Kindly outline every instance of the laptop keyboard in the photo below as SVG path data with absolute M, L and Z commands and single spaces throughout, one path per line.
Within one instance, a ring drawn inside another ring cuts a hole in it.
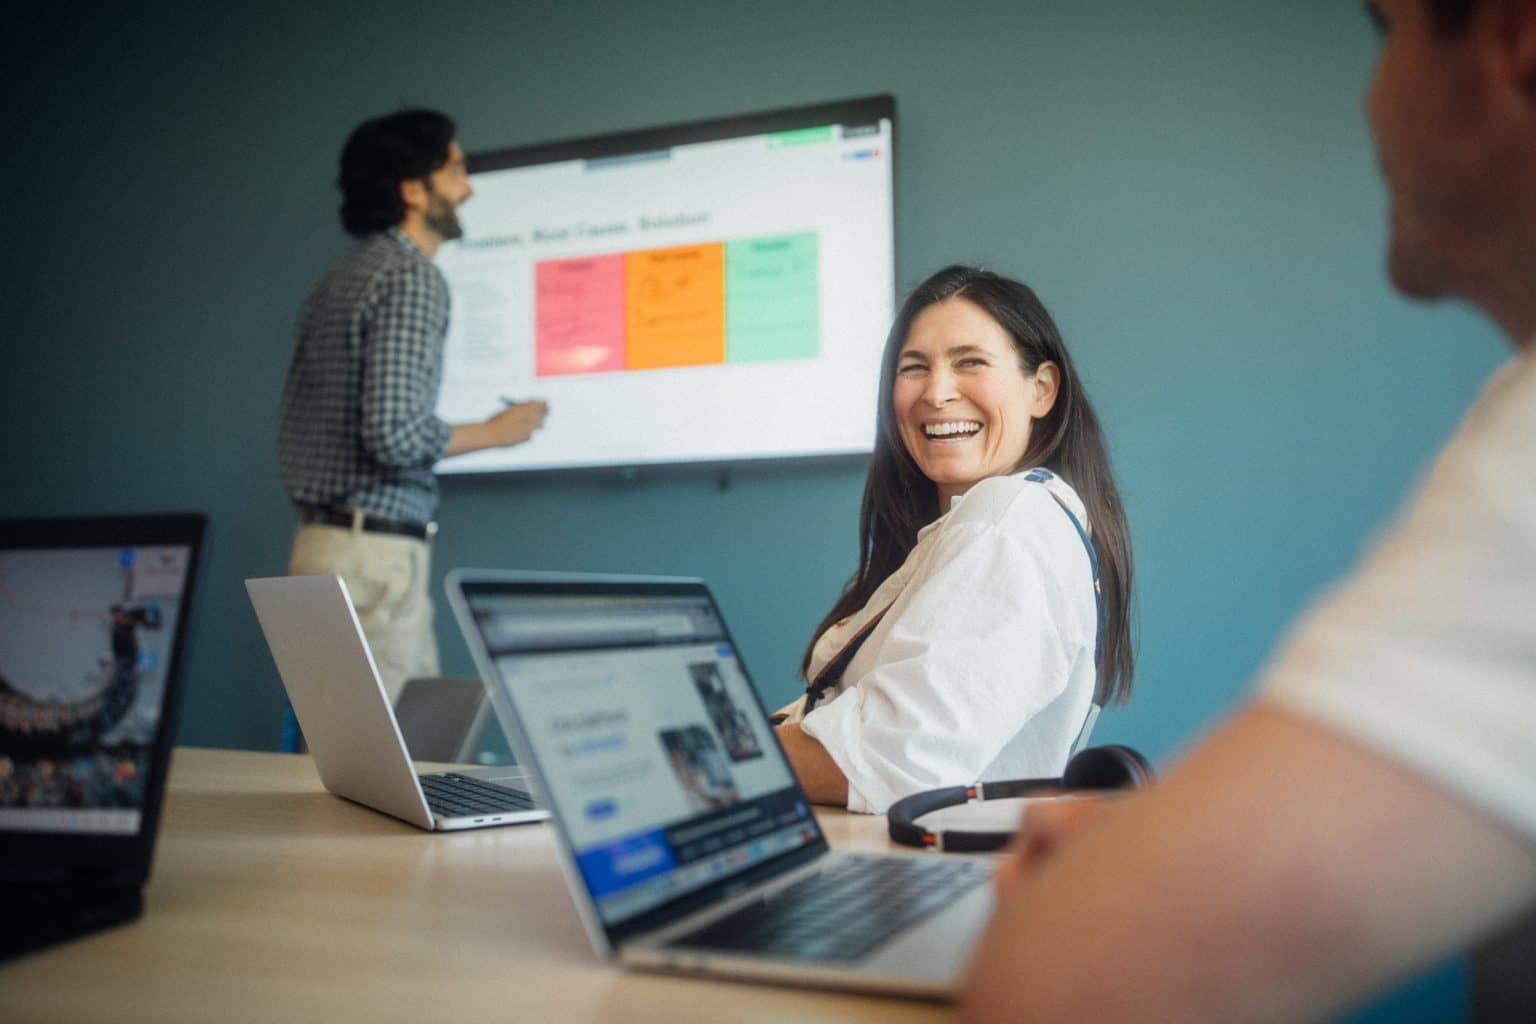
M 670 943 L 674 947 L 767 954 L 787 958 L 825 961 L 858 960 L 903 929 L 948 906 L 991 875 L 989 864 L 972 860 L 907 856 L 850 856 L 835 867 L 759 900 Z
M 431 811 L 439 817 L 452 818 L 533 810 L 537 804 L 527 792 L 454 773 L 436 773 L 418 777 Z

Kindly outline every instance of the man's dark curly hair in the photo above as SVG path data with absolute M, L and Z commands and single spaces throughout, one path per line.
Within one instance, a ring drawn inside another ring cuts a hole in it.
M 400 223 L 406 213 L 399 186 L 406 181 L 423 179 L 446 164 L 457 127 L 451 118 L 432 110 L 406 110 L 365 121 L 351 133 L 341 153 L 338 185 L 344 197 L 339 212 L 344 230 L 360 238 Z

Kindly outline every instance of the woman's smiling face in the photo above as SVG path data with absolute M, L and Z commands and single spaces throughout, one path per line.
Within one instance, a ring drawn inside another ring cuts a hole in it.
M 935 303 L 916 316 L 897 360 L 891 399 L 894 416 L 905 447 L 925 476 L 937 485 L 941 511 L 948 511 L 951 500 L 982 479 L 1014 471 L 1029 446 L 1033 421 L 1049 412 L 1057 393 L 1058 369 L 1054 363 L 1044 362 L 1030 375 L 1022 370 L 1014 340 L 988 313 L 962 296 Z

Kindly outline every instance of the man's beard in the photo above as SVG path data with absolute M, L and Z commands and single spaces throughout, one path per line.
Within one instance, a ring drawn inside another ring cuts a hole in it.
M 443 195 L 429 191 L 429 200 L 424 215 L 426 225 L 444 241 L 462 238 L 463 230 L 454 206 Z

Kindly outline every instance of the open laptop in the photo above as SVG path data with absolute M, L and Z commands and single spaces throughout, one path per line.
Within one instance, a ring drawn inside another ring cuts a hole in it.
M 951 995 L 991 906 L 990 860 L 974 857 L 832 852 L 785 757 L 708 588 L 697 579 L 455 571 L 447 579 L 448 598 L 483 675 L 499 720 L 524 758 L 555 821 L 569 886 L 595 948 L 629 966 L 939 998 Z
M 428 830 L 445 831 L 540 821 L 550 816 L 529 795 L 523 770 L 516 765 L 417 775 L 343 579 L 331 575 L 247 579 L 245 585 L 325 789 L 334 794 Z
M 206 520 L 198 515 L 0 521 L 0 907 L 0 958 L 138 918 L 150 869 L 180 701 L 186 622 Z

